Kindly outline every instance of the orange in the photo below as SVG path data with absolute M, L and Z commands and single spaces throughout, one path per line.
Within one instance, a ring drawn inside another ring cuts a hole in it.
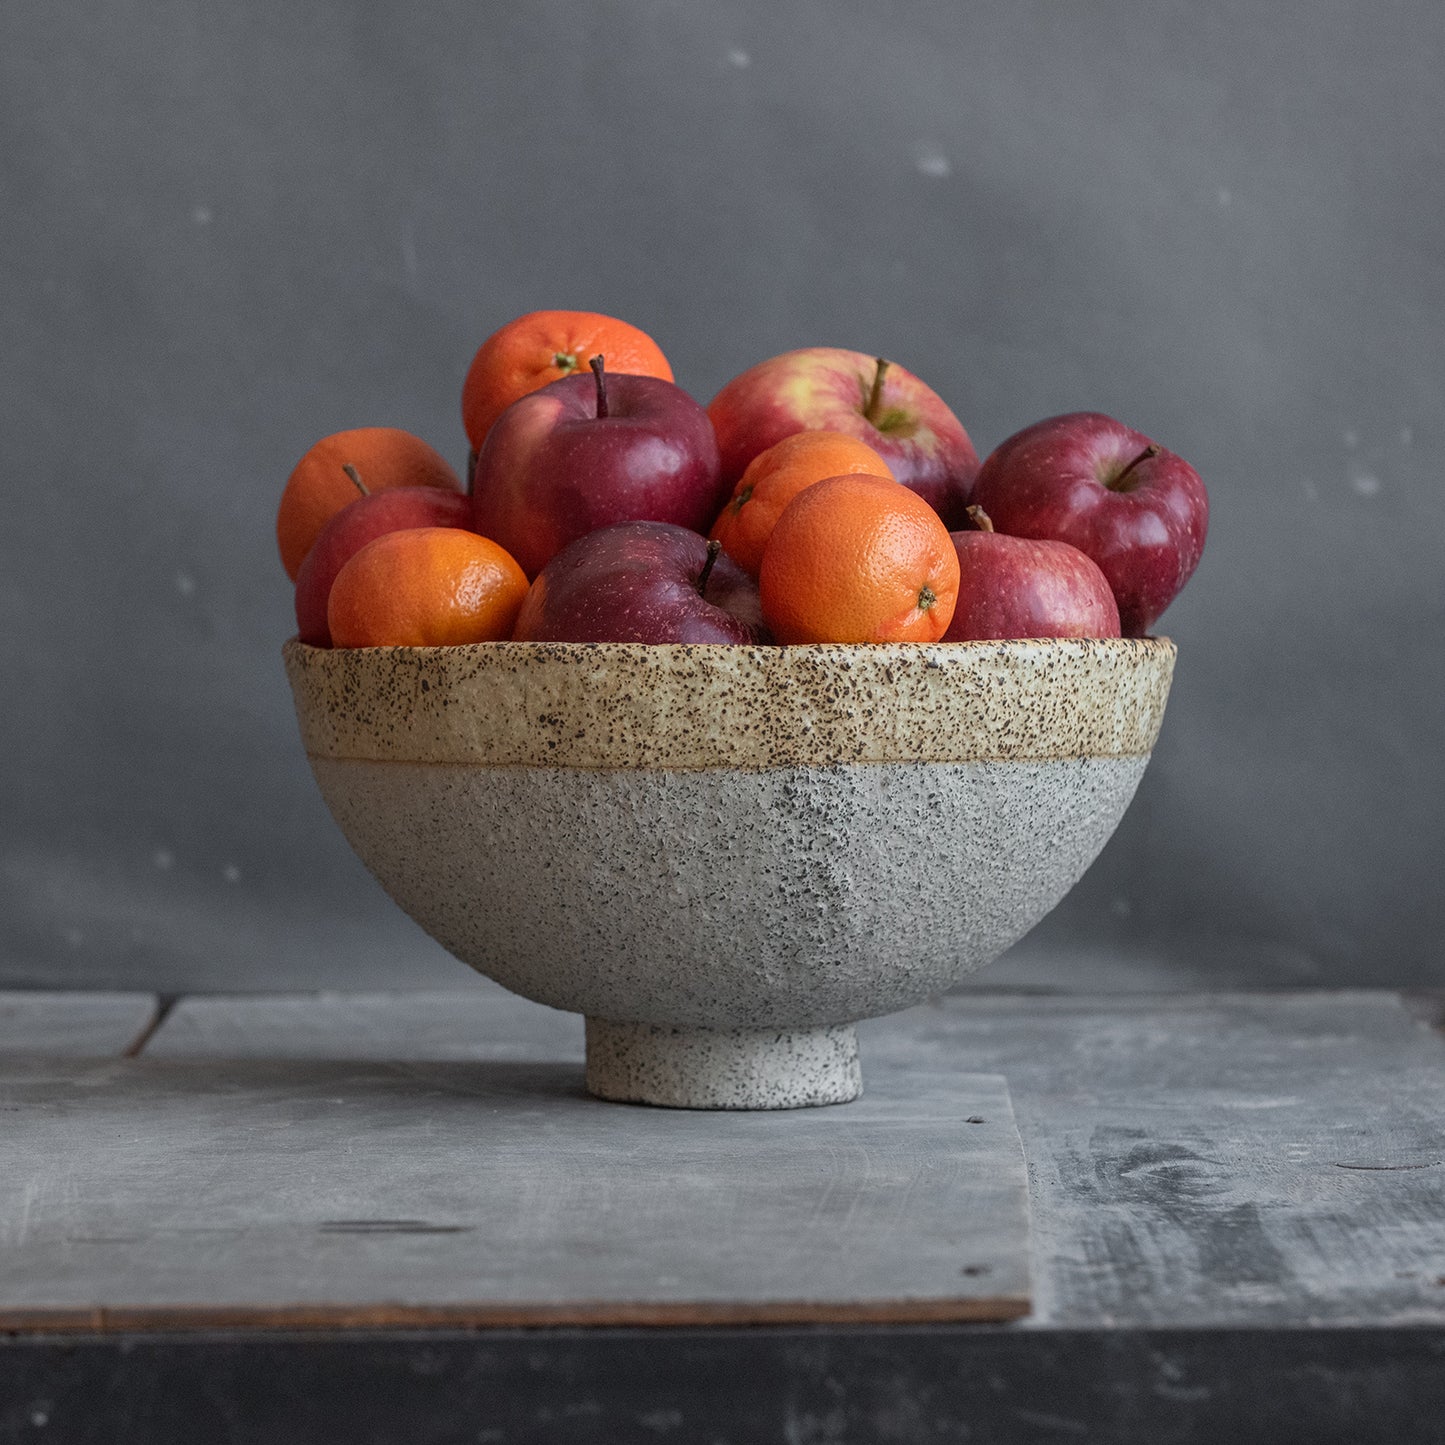
M 721 541 L 726 552 L 756 579 L 759 575 L 764 547 L 779 516 L 791 500 L 805 488 L 827 478 L 848 474 L 869 474 L 892 480 L 893 473 L 880 455 L 861 440 L 837 431 L 818 430 L 795 433 L 758 454 L 748 465 L 714 525 L 709 537 Z
M 779 643 L 836 642 L 933 642 L 946 631 L 956 604 L 960 573 L 956 548 L 940 517 L 917 494 L 897 482 L 866 475 L 846 475 L 820 481 L 800 492 L 781 514 L 765 549 L 759 581 L 764 618 Z
M 285 570 L 293 582 L 324 524 L 337 512 L 362 495 L 398 487 L 425 485 L 461 490 L 459 479 L 443 457 L 419 437 L 398 428 L 372 427 L 338 432 L 315 443 L 294 467 L 283 492 L 276 521 L 277 542 Z
M 602 314 L 576 311 L 544 310 L 521 315 L 488 337 L 476 352 L 465 379 L 462 394 L 463 421 L 473 452 L 479 451 L 486 434 L 502 411 L 517 399 L 553 381 L 579 372 L 586 376 L 591 357 L 601 354 L 608 373 L 647 375 L 671 382 L 674 374 L 665 356 L 649 335 L 630 324 Z
M 518 563 L 496 542 L 460 528 L 425 527 L 387 533 L 366 544 L 343 565 L 332 586 L 327 607 L 328 626 L 335 647 L 409 646 L 447 646 L 508 639 L 529 584 Z

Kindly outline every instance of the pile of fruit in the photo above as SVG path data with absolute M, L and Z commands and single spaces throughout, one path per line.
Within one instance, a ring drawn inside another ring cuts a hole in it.
M 283 563 L 295 583 L 298 638 L 316 647 L 439 646 L 505 640 L 666 643 L 942 642 L 1008 638 L 1143 636 L 1189 578 L 1204 548 L 1209 506 L 1203 483 L 1190 465 L 1131 428 L 1095 412 L 1041 420 L 1004 441 L 981 465 L 966 431 L 938 394 L 900 366 L 858 352 L 817 346 L 760 362 L 727 384 L 706 409 L 678 386 L 659 346 L 632 325 L 594 313 L 544 311 L 516 318 L 482 343 L 465 378 L 461 412 L 471 448 L 466 485 L 426 442 L 394 427 L 345 431 L 316 442 L 292 471 L 281 500 L 276 530 Z

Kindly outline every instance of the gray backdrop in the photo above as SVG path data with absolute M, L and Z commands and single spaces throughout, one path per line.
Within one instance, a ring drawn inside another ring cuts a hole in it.
M 747 364 L 798 345 L 833 343 L 887 354 L 921 374 L 955 407 L 983 452 L 1029 420 L 1080 407 L 1112 412 L 1194 461 L 1213 493 L 1213 532 L 1197 578 L 1160 625 L 1181 647 L 1177 681 L 1156 759 L 1118 836 L 1072 897 L 984 982 L 1442 983 L 1442 961 L 1445 377 L 1445 12 L 1436 0 L 990 3 L 361 3 L 357 0 L 6 1 L 0 8 L 0 268 L 4 293 L 0 984 L 188 988 L 466 984 L 471 977 L 392 908 L 334 831 L 305 768 L 277 654 L 293 616 L 271 529 L 284 477 L 311 440 L 342 427 L 395 423 L 463 460 L 457 393 L 474 346 L 520 311 L 558 305 L 620 314 L 653 333 L 701 400 Z

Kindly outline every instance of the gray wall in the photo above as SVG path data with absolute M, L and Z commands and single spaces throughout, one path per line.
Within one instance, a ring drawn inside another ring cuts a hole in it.
M 1200 572 L 1162 624 L 1181 650 L 1163 741 L 1131 813 L 1094 871 L 992 980 L 1441 984 L 1444 892 L 1445 462 L 1445 13 L 1437 0 L 1040 3 L 432 3 L 7 0 L 0 10 L 0 269 L 4 294 L 0 845 L 0 983 L 220 988 L 458 984 L 470 977 L 393 910 L 331 827 L 305 768 L 278 661 L 292 606 L 271 537 L 275 505 L 290 465 L 315 437 L 349 425 L 401 424 L 462 460 L 457 391 L 474 346 L 513 314 L 544 305 L 606 310 L 648 328 L 701 399 L 752 361 L 801 344 L 877 349 L 922 374 L 953 404 L 983 451 L 1039 416 L 1086 407 L 1115 413 L 1194 461 L 1213 492 L 1214 526 Z

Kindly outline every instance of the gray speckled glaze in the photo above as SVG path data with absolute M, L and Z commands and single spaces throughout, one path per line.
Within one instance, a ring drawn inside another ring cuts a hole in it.
M 1167 641 L 1066 642 L 770 649 L 497 644 L 487 648 L 324 651 L 288 644 L 287 662 L 314 774 L 339 826 L 394 900 L 455 955 L 520 994 L 589 1016 L 588 1086 L 605 1097 L 696 1107 L 780 1107 L 847 1100 L 861 1087 L 851 1022 L 914 1004 L 990 961 L 1049 911 L 1097 855 L 1132 798 L 1159 726 L 1175 651 Z
M 807 1030 L 747 1029 L 714 1030 L 641 1023 L 623 1023 L 588 1017 L 586 1025 L 586 1079 L 589 1092 L 606 1099 L 673 1107 L 719 1109 L 803 1107 L 847 1102 L 861 1094 L 862 1084 L 856 1032 L 852 1024 Z
M 337 821 L 363 860 L 408 913 L 455 955 L 518 993 L 593 1017 L 709 1028 L 814 1027 L 890 1012 L 936 993 L 996 956 L 1053 906 L 1103 846 L 1132 794 L 1146 760 L 1136 757 L 1023 763 L 861 764 L 752 770 L 586 770 L 313 760 L 315 774 Z

